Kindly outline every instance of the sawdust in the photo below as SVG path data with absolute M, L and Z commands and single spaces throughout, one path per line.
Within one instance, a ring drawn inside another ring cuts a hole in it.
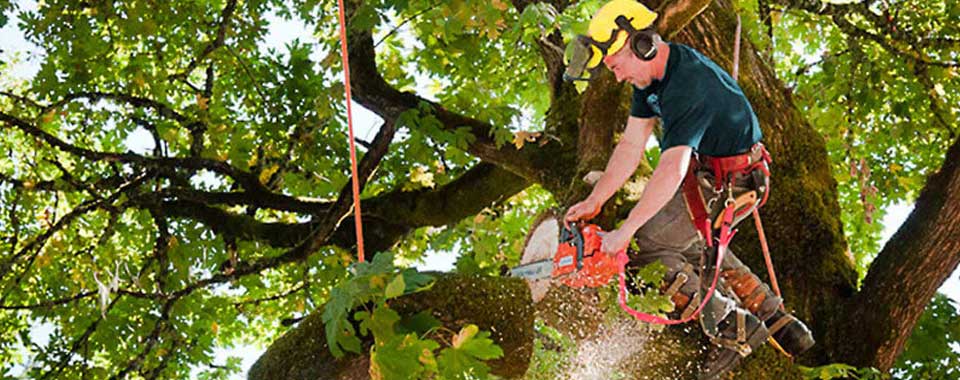
M 650 327 L 635 320 L 620 319 L 608 325 L 604 325 L 589 339 L 578 343 L 577 351 L 569 366 L 565 371 L 571 379 L 596 380 L 602 380 L 624 378 L 625 374 L 620 371 L 625 360 L 639 355 L 643 355 L 646 344 L 652 332 Z

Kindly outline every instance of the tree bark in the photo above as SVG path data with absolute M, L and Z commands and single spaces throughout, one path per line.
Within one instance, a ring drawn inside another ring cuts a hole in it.
M 917 200 L 913 211 L 885 246 L 872 264 L 859 294 L 847 303 L 844 314 L 849 317 L 833 333 L 857 344 L 833 346 L 833 357 L 844 358 L 854 365 L 876 367 L 886 371 L 894 365 L 922 312 L 940 286 L 957 267 L 960 259 L 960 195 L 957 191 L 960 187 L 960 140 L 956 140 L 947 153 L 943 167 L 930 178 Z
M 954 162 L 960 157 L 960 149 L 955 142 L 940 173 L 931 178 L 910 218 L 879 255 L 859 294 L 856 289 L 856 272 L 846 253 L 836 188 L 823 139 L 805 119 L 767 61 L 746 38 L 741 43 L 739 82 L 760 120 L 765 143 L 773 156 L 773 192 L 762 214 L 788 309 L 809 324 L 819 343 L 798 362 L 809 365 L 843 362 L 889 370 L 932 294 L 960 261 L 960 229 L 954 222 L 960 215 L 960 200 L 948 191 L 960 186 Z M 558 131 L 566 146 L 553 150 L 526 148 L 521 156 L 485 150 L 481 145 L 471 149 L 498 167 L 507 158 L 523 157 L 523 162 L 505 165 L 506 169 L 523 178 L 543 185 L 565 204 L 575 201 L 590 188 L 580 184 L 579 174 L 592 170 L 600 170 L 612 151 L 613 136 L 622 127 L 630 91 L 606 74 L 599 77 L 582 96 L 563 84 L 556 85 L 547 127 Z M 662 17 L 658 24 L 662 35 L 695 48 L 728 70 L 732 65 L 736 14 L 730 0 L 710 2 L 692 1 L 655 2 Z M 596 305 L 600 302 L 594 294 L 557 289 L 539 307 L 538 317 L 570 331 L 586 342 L 606 333 L 596 321 Z M 801 378 L 793 364 L 766 346 L 755 353 L 738 369 L 734 378 Z M 677 352 L 698 352 L 704 342 L 695 328 L 671 329 L 643 341 L 648 347 L 677 348 Z M 747 223 L 732 246 L 744 262 L 753 268 L 764 267 L 754 231 Z M 650 363 L 648 353 L 625 365 L 635 378 L 643 378 L 652 371 L 639 362 Z M 665 365 L 675 367 L 697 359 L 670 356 Z M 568 130 L 573 117 L 580 128 L 575 135 Z M 399 103 L 386 103 L 384 107 L 397 107 Z
M 491 337 L 503 350 L 504 354 L 502 358 L 489 362 L 493 374 L 506 377 L 516 377 L 526 372 L 533 348 L 533 331 L 534 311 L 527 286 L 523 281 L 515 278 L 482 277 L 454 274 L 442 274 L 430 290 L 402 297 L 390 302 L 390 306 L 402 316 L 408 316 L 424 310 L 433 310 L 433 314 L 449 330 L 458 331 L 467 324 L 475 324 L 483 331 L 491 331 Z M 251 380 L 262 380 L 369 379 L 369 355 L 348 354 L 338 359 L 331 355 L 326 342 L 321 310 L 315 310 L 295 328 L 274 342 L 252 367 L 247 378 Z M 363 347 L 368 350 L 372 342 L 368 336 Z

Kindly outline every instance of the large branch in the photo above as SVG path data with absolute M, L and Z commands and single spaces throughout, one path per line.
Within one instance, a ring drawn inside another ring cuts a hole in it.
M 491 337 L 504 351 L 503 357 L 490 362 L 493 373 L 508 378 L 514 378 L 526 372 L 533 349 L 534 329 L 534 312 L 527 285 L 517 278 L 467 276 L 458 274 L 442 274 L 429 290 L 405 296 L 390 302 L 390 307 L 404 317 L 428 309 L 446 327 L 433 334 L 448 335 L 447 331 L 458 331 L 467 324 L 475 324 L 483 330 L 491 332 Z M 351 354 L 337 360 L 332 356 L 326 343 L 321 308 L 314 311 L 296 327 L 274 342 L 250 369 L 249 380 L 282 379 L 286 380 L 313 379 L 368 379 L 370 365 L 368 356 Z M 372 343 L 367 336 L 363 348 L 369 348 Z
M 503 200 L 527 187 L 529 183 L 516 175 L 490 164 L 481 163 L 454 181 L 438 189 L 409 192 L 399 191 L 365 201 L 369 205 L 364 212 L 368 251 L 373 252 L 381 251 L 390 247 L 405 234 L 420 226 L 449 224 L 475 214 L 492 203 Z M 248 262 L 241 262 L 230 274 L 219 273 L 197 281 L 171 293 L 171 297 L 181 297 L 203 287 L 228 281 L 288 263 L 303 260 L 315 251 L 310 241 L 299 243 L 299 239 L 294 238 L 288 240 L 296 246 L 277 256 L 262 258 Z M 211 207 L 186 207 L 176 207 L 163 209 L 169 215 L 178 215 L 202 220 L 212 228 L 241 238 L 243 231 L 257 231 L 249 225 L 259 223 L 248 217 L 233 215 Z M 356 242 L 353 227 L 343 223 L 325 244 L 351 249 Z M 310 236 L 316 227 L 311 224 L 278 226 L 275 230 L 293 236 Z M 275 238 L 273 233 L 262 231 L 250 238 L 264 239 Z
M 409 92 L 402 92 L 389 85 L 378 71 L 375 60 L 376 56 L 371 32 L 351 29 L 349 35 L 349 58 L 354 100 L 386 119 L 398 119 L 401 113 L 409 109 L 417 109 L 426 104 L 434 115 L 447 129 L 452 130 L 467 126 L 475 139 L 468 147 L 468 152 L 487 162 L 494 163 L 531 181 L 541 181 L 542 174 L 535 161 L 545 158 L 546 154 L 534 144 L 529 144 L 523 149 L 516 149 L 508 144 L 498 148 L 492 133 L 494 126 L 479 120 L 450 111 L 440 105 Z M 547 149 L 553 148 L 548 144 Z
M 492 204 L 503 200 L 529 186 L 529 182 L 505 170 L 490 164 L 481 163 L 450 183 L 435 189 L 423 189 L 415 191 L 396 191 L 372 198 L 363 200 L 364 229 L 368 249 L 373 252 L 381 251 L 390 247 L 405 234 L 419 227 L 447 225 L 473 215 Z M 164 201 L 161 205 L 166 216 L 194 219 L 208 225 L 213 231 L 241 239 L 263 241 L 275 247 L 294 248 L 282 256 L 270 259 L 269 267 L 302 259 L 311 253 L 302 244 L 313 232 L 317 226 L 316 222 L 295 224 L 260 222 L 249 216 L 230 213 L 199 201 L 206 198 L 194 198 Z M 336 245 L 346 249 L 353 248 L 355 241 L 353 225 L 342 222 L 324 244 Z M 133 200 L 148 206 L 158 201 L 152 194 L 139 197 Z M 313 210 L 325 210 L 331 207 L 332 202 L 309 204 Z M 262 263 L 249 265 L 262 267 Z
M 859 295 L 846 307 L 849 323 L 839 334 L 847 335 L 849 344 L 842 346 L 834 356 L 847 358 L 850 363 L 860 366 L 873 366 L 886 371 L 893 365 L 925 307 L 937 290 L 960 263 L 960 200 L 960 140 L 956 140 L 947 153 L 943 167 L 929 179 L 917 200 L 913 211 L 872 263 Z
M 0 111 L 0 120 L 19 129 L 24 132 L 45 142 L 49 145 L 65 152 L 93 161 L 116 162 L 132 164 L 147 168 L 161 168 L 199 170 L 206 169 L 230 177 L 242 185 L 246 189 L 254 191 L 265 191 L 256 176 L 248 172 L 233 167 L 226 162 L 194 157 L 184 158 L 148 157 L 129 152 L 125 153 L 103 152 L 72 145 L 45 131 L 36 126 L 14 116 Z
M 657 20 L 657 27 L 658 33 L 668 39 L 687 26 L 690 22 L 704 11 L 710 4 L 711 0 L 679 0 L 675 1 L 663 1 L 658 8 L 659 16 Z

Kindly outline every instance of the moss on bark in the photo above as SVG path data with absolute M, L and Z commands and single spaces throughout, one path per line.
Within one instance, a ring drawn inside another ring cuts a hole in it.
M 433 315 L 448 329 L 458 332 L 465 324 L 476 324 L 482 330 L 491 332 L 491 337 L 504 351 L 503 358 L 489 362 L 493 373 L 505 377 L 519 376 L 526 371 L 533 348 L 533 327 L 534 313 L 528 287 L 522 280 L 511 278 L 469 276 L 457 274 L 441 274 L 431 289 L 391 301 L 391 306 L 401 315 L 411 315 L 422 310 L 432 310 Z M 248 376 L 249 380 L 296 379 L 368 379 L 369 360 L 367 355 L 348 355 L 339 359 L 333 358 L 327 347 L 321 310 L 315 310 L 295 328 L 276 340 L 251 368 Z M 365 349 L 370 347 L 369 337 L 364 343 Z

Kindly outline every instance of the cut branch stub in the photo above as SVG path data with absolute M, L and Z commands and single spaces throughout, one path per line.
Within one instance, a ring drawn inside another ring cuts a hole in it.
M 491 337 L 502 349 L 505 355 L 500 359 L 488 362 L 494 374 L 507 378 L 520 376 L 526 372 L 532 354 L 534 333 L 534 311 L 526 285 L 519 279 L 500 277 L 483 277 L 449 273 L 438 275 L 437 281 L 429 290 L 402 297 L 390 303 L 390 307 L 403 316 L 409 316 L 423 310 L 432 310 L 432 314 L 449 330 L 456 331 L 468 324 L 475 324 L 482 330 L 491 332 Z M 282 379 L 368 379 L 369 359 L 368 355 L 351 355 L 338 359 L 332 357 L 326 343 L 321 309 L 312 313 L 294 329 L 275 341 L 250 369 L 248 380 Z M 370 347 L 369 336 L 363 347 Z

